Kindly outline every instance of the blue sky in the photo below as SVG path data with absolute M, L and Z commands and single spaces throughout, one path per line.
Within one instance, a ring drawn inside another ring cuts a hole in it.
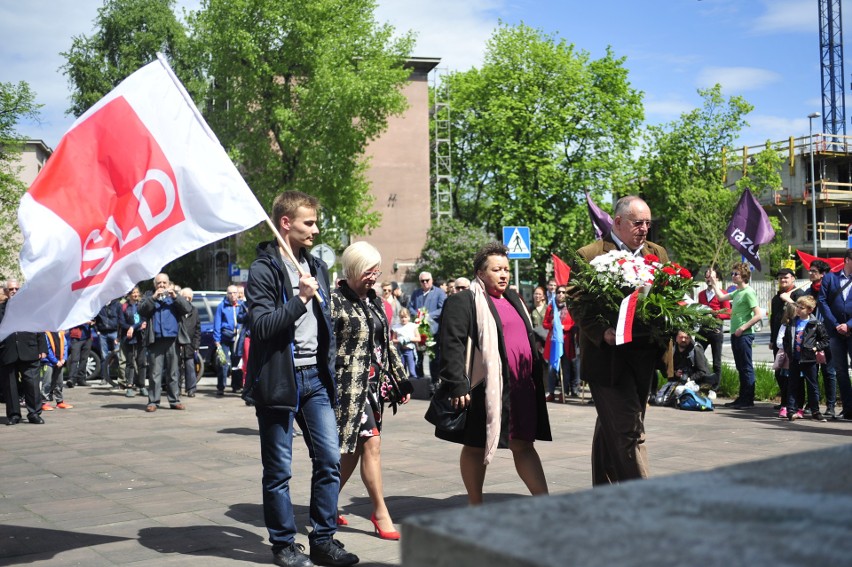
M 521 22 L 563 39 L 598 58 L 610 44 L 617 56 L 625 56 L 631 84 L 645 94 L 646 123 L 657 124 L 670 121 L 702 103 L 695 90 L 720 82 L 725 95 L 741 95 L 755 107 L 739 143 L 753 145 L 808 134 L 808 113 L 822 111 L 817 0 L 429 0 L 381 0 L 376 18 L 418 35 L 417 56 L 442 58 L 442 67 L 460 71 L 481 64 L 487 40 L 500 21 L 511 24 Z M 18 129 L 23 134 L 54 147 L 74 120 L 64 112 L 69 107 L 67 82 L 59 69 L 65 60 L 58 54 L 70 47 L 73 35 L 89 34 L 101 0 L 46 0 L 35 3 L 0 0 L 0 82 L 29 81 L 43 107 L 41 124 L 21 124 Z M 198 0 L 180 0 L 179 7 L 198 7 Z M 849 85 L 852 59 L 848 60 L 844 84 Z

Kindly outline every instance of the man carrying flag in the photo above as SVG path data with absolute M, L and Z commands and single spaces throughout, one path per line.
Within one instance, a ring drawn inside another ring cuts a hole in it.
M 176 77 L 161 57 L 135 72 L 80 117 L 62 139 L 54 153 L 21 201 L 18 217 L 24 241 L 19 262 L 27 283 L 8 304 L 0 329 L 0 340 L 12 332 L 70 328 L 83 322 L 114 297 L 122 296 L 139 281 L 155 276 L 165 264 L 204 245 L 252 227 L 267 216 Z

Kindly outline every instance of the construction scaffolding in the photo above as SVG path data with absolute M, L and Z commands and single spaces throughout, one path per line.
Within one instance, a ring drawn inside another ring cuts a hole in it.
M 449 86 L 443 79 L 447 73 L 447 69 L 435 68 L 432 73 L 432 90 L 433 104 L 430 111 L 433 125 L 432 155 L 433 171 L 431 178 L 435 202 L 434 215 L 436 223 L 451 219 L 453 215 L 452 192 L 451 121 L 451 111 Z

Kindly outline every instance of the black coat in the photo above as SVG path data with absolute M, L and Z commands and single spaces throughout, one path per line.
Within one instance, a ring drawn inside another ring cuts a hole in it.
M 295 364 L 293 348 L 297 320 L 307 312 L 307 306 L 297 297 L 293 297 L 293 287 L 275 241 L 258 244 L 258 257 L 251 265 L 246 290 L 252 338 L 246 374 L 247 386 L 242 397 L 252 405 L 294 411 L 298 409 L 299 395 L 295 380 Z M 328 269 L 323 261 L 306 254 L 310 272 L 318 281 L 323 302 L 313 301 L 319 336 L 317 362 L 319 373 L 334 407 L 336 403 L 335 365 L 336 348 L 331 319 Z
M 47 354 L 47 344 L 44 333 L 26 332 L 13 332 L 0 343 L 0 362 L 4 365 L 14 364 L 18 362 L 31 362 L 39 360 L 39 355 L 43 353 Z M 8 301 L 0 304 L 0 322 L 2 322 Z
M 467 341 L 468 336 L 472 337 L 474 346 L 478 346 L 478 328 L 476 320 L 473 294 L 469 289 L 448 297 L 444 304 L 440 327 L 440 379 L 450 385 L 450 397 L 464 396 L 470 390 L 465 365 Z M 536 439 L 552 440 L 546 404 L 542 372 L 543 366 L 538 353 L 534 331 L 522 300 L 513 290 L 507 290 L 504 296 L 521 316 L 525 323 L 533 359 L 533 380 L 536 392 Z M 464 430 L 454 434 L 436 430 L 435 435 L 441 439 L 476 447 L 485 447 L 485 412 L 484 387 L 481 383 L 471 392 L 471 402 Z M 499 447 L 508 447 L 509 419 L 509 370 L 501 322 L 493 302 L 488 298 L 489 308 L 497 324 L 498 344 L 503 370 L 503 407 L 501 415 L 502 420 Z
M 816 357 L 815 352 L 819 350 L 825 351 L 829 346 L 829 338 L 827 332 L 823 323 L 811 317 L 808 321 L 803 333 L 802 347 L 800 355 L 799 363 L 812 363 L 816 362 Z M 783 341 L 784 349 L 791 362 L 794 361 L 793 350 L 795 327 L 795 318 L 791 323 L 787 325 L 785 335 Z

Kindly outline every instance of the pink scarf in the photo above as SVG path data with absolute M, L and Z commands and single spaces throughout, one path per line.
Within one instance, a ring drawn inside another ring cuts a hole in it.
M 500 438 L 503 388 L 502 361 L 499 353 L 497 324 L 490 310 L 483 282 L 477 277 L 470 287 L 474 300 L 475 313 L 478 330 L 478 340 L 479 348 L 474 352 L 471 376 L 471 389 L 484 380 L 486 413 L 486 439 L 484 465 L 490 463 L 496 451 Z

